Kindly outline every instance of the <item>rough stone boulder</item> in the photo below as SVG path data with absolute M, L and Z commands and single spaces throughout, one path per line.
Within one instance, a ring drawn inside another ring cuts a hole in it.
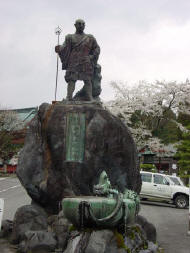
M 42 253 L 55 252 L 55 247 L 56 249 L 57 242 L 54 235 L 50 232 L 46 231 L 29 231 L 25 233 L 25 237 L 21 244 L 19 246 L 19 252 L 24 253 Z
M 156 243 L 157 235 L 156 229 L 154 225 L 155 224 L 153 224 L 149 222 L 148 222 L 146 218 L 140 215 L 138 215 L 136 220 L 137 224 L 139 224 L 144 232 L 147 240 L 152 242 L 155 243 Z
M 24 238 L 26 232 L 31 230 L 33 231 L 48 230 L 47 215 L 43 209 L 37 205 L 26 205 L 17 209 L 14 219 L 13 224 L 13 228 L 11 238 L 11 242 L 15 244 L 17 244 L 21 242 Z
M 76 252 L 87 253 L 124 253 L 128 252 L 139 253 L 156 253 L 160 252 L 157 244 L 147 241 L 144 237 L 144 233 L 139 226 L 135 226 L 128 229 L 127 234 L 129 235 L 124 236 L 116 231 L 108 230 L 85 231 L 81 232 L 77 231 L 71 232 L 66 249 L 65 249 L 64 253 L 72 253 Z
M 130 132 L 120 119 L 114 116 L 107 110 L 98 104 L 85 102 L 69 102 L 71 103 L 62 102 L 52 105 L 44 103 L 40 107 L 37 115 L 31 123 L 28 129 L 24 147 L 21 153 L 17 169 L 17 174 L 21 182 L 33 200 L 38 203 L 51 213 L 58 213 L 58 203 L 63 197 L 73 195 L 93 195 L 93 185 L 97 184 L 100 173 L 104 170 L 106 171 L 113 187 L 122 192 L 126 188 L 131 189 L 139 193 L 141 187 L 141 183 L 137 161 L 136 147 Z
M 3 220 L 2 223 L 0 233 L 0 238 L 5 238 L 10 236 L 12 232 L 13 226 L 13 221 L 9 220 Z

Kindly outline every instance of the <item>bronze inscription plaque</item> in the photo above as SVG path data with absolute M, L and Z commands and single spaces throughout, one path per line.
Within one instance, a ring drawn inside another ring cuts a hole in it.
M 66 161 L 69 162 L 83 162 L 84 158 L 85 138 L 85 114 L 83 113 L 68 113 L 67 116 L 66 136 Z

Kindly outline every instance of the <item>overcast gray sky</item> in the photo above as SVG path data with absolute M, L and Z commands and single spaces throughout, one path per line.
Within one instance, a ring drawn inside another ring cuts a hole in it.
M 59 25 L 63 30 L 60 39 L 62 43 L 66 34 L 75 32 L 74 23 L 76 19 L 81 18 L 85 20 L 86 24 L 85 32 L 93 34 L 101 48 L 101 54 L 99 62 L 102 66 L 102 90 L 101 99 L 108 100 L 113 97 L 113 91 L 108 83 L 113 80 L 127 82 L 128 84 L 135 83 L 141 80 L 153 81 L 157 79 L 184 81 L 190 76 L 190 0 L 92 0 L 81 0 L 77 1 L 71 0 L 0 0 L 0 22 L 1 26 L 0 53 L 0 104 L 12 108 L 20 108 L 34 106 L 38 106 L 43 102 L 51 102 L 54 98 L 56 66 L 56 55 L 53 50 L 58 40 L 54 32 L 55 28 Z M 59 76 L 57 99 L 60 100 L 66 95 L 66 84 L 64 80 L 64 73 L 60 67 Z M 77 90 L 81 87 L 82 83 L 77 83 Z

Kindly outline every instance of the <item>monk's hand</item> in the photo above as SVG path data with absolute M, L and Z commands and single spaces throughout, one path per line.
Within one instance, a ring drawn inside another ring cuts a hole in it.
M 56 45 L 58 46 L 55 46 L 55 52 L 58 53 L 60 52 L 60 45 Z
M 94 55 L 89 55 L 91 61 L 95 60 L 94 59 Z

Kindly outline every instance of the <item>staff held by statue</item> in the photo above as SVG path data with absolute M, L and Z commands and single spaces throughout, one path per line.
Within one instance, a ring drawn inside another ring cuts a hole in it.
M 58 76 L 59 62 L 59 56 L 57 53 L 57 59 L 56 74 L 56 79 L 55 94 L 55 102 L 56 100 L 57 88 Z M 57 45 L 59 45 L 59 37 L 62 31 L 60 27 L 59 26 L 55 29 L 55 33 L 58 37 Z

